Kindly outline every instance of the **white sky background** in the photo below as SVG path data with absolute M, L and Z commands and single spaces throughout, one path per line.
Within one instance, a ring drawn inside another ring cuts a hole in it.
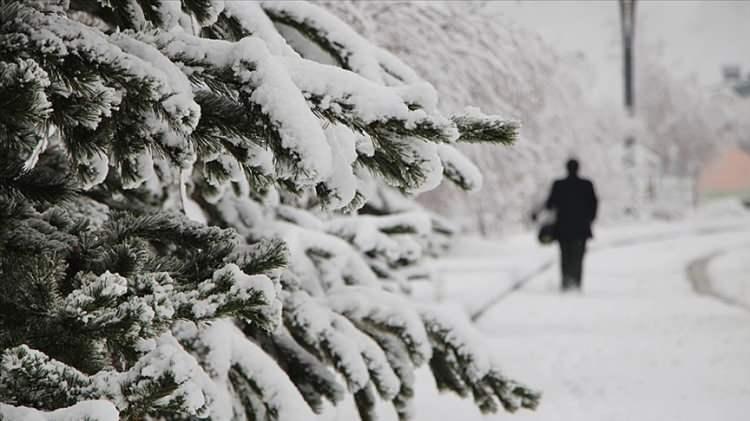
M 721 67 L 726 64 L 739 64 L 744 74 L 750 73 L 750 1 L 746 0 L 639 0 L 637 4 L 636 29 L 636 38 L 663 48 L 666 63 L 673 64 L 674 71 L 682 75 L 695 75 L 703 84 L 714 85 L 721 82 Z M 582 51 L 597 69 L 598 75 L 594 88 L 598 96 L 620 98 L 622 94 L 621 54 L 619 8 L 617 0 L 500 0 L 489 3 L 488 7 L 503 13 L 523 25 L 538 31 L 547 41 L 564 52 Z

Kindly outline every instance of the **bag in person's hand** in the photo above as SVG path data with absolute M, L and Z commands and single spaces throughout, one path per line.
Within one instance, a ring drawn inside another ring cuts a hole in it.
M 544 223 L 540 228 L 538 234 L 538 240 L 541 244 L 546 245 L 550 244 L 556 241 L 555 230 L 555 223 Z
M 556 217 L 555 212 L 545 209 L 535 218 L 539 223 L 539 228 L 537 236 L 539 242 L 544 245 L 550 244 L 557 240 L 556 233 Z

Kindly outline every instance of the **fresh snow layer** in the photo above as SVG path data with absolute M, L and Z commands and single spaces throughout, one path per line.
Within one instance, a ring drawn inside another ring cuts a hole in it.
M 711 282 L 711 287 L 722 295 L 750 308 L 750 238 L 743 246 L 732 249 L 725 252 L 708 261 L 707 270 L 707 274 Z
M 235 18 L 245 28 L 251 33 L 263 39 L 271 52 L 276 55 L 283 55 L 297 57 L 299 56 L 288 44 L 284 37 L 279 33 L 274 24 L 262 10 L 258 1 L 228 1 L 224 2 L 224 8 L 223 12 L 226 16 Z
M 99 421 L 115 421 L 119 419 L 118 412 L 111 402 L 104 400 L 91 400 L 87 401 L 83 401 L 69 407 L 49 412 L 45 412 L 30 408 L 24 407 L 14 407 L 6 404 L 0 403 L 0 419 L 4 419 L 16 421 L 77 421 L 85 419 L 89 419 Z
M 378 49 L 358 33 L 334 15 L 322 8 L 311 3 L 303 2 L 290 2 L 264 1 L 263 8 L 269 12 L 288 16 L 293 20 L 315 29 L 319 33 L 324 34 L 325 38 L 335 45 L 346 54 L 349 68 L 369 79 L 378 82 L 382 82 L 382 71 L 373 51 Z
M 473 192 L 481 189 L 483 179 L 480 171 L 473 162 L 472 162 L 456 148 L 449 145 L 442 144 L 438 146 L 438 154 L 442 162 L 445 173 L 452 175 L 457 178 L 463 179 L 463 183 L 467 191 Z
M 717 298 L 696 294 L 687 278 L 686 268 L 691 262 L 718 250 L 735 250 L 723 260 L 717 260 L 710 273 L 747 279 L 747 246 L 750 235 L 750 214 L 725 208 L 706 209 L 681 223 L 648 223 L 598 231 L 585 262 L 583 294 L 560 294 L 557 264 L 533 278 L 530 283 L 497 303 L 477 324 L 506 373 L 544 392 L 539 410 L 482 416 L 471 401 L 438 392 L 426 368 L 417 372 L 415 420 L 538 420 L 623 421 L 704 420 L 745 421 L 750 410 L 750 384 L 747 380 L 750 345 L 750 311 L 726 304 Z M 557 248 L 539 246 L 531 233 L 501 241 L 463 240 L 457 244 L 454 255 L 441 262 L 437 269 L 442 279 L 437 286 L 418 289 L 424 300 L 437 298 L 467 313 L 475 311 L 497 294 L 506 290 L 515 280 L 537 270 L 542 262 L 556 258 Z M 348 419 L 351 409 L 343 408 L 326 414 L 328 420 Z M 383 420 L 397 420 L 391 408 L 380 407 Z

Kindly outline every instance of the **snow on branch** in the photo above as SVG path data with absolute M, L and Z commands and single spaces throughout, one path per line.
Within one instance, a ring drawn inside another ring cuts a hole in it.
M 346 379 L 349 390 L 354 393 L 374 384 L 383 399 L 390 400 L 395 397 L 400 387 L 400 381 L 389 364 L 383 351 L 373 339 L 358 329 L 346 318 L 332 311 L 325 305 L 302 291 L 289 293 L 285 301 L 285 325 L 295 339 L 322 358 L 332 362 L 337 371 Z
M 308 107 L 304 98 L 291 79 L 289 73 L 278 57 L 271 55 L 261 39 L 253 36 L 244 38 L 235 43 L 226 41 L 205 39 L 178 32 L 140 32 L 139 38 L 155 46 L 165 55 L 182 66 L 190 77 L 210 83 L 206 78 L 215 78 L 237 91 L 248 113 L 266 119 L 266 135 L 271 135 L 268 140 L 275 148 L 277 164 L 284 163 L 284 167 L 276 169 L 279 178 L 290 178 L 303 185 L 315 184 L 331 172 L 331 150 L 318 120 Z M 284 155 L 290 156 L 287 160 L 283 160 Z
M 104 400 L 85 400 L 69 407 L 46 412 L 27 407 L 18 407 L 10 405 L 4 403 L 0 403 L 0 419 L 31 421 L 65 421 L 72 420 L 105 421 L 119 421 L 119 416 L 117 410 L 111 402 Z
M 279 324 L 281 312 L 281 303 L 277 295 L 276 285 L 265 275 L 248 275 L 241 271 L 237 265 L 229 264 L 214 272 L 212 278 L 198 284 L 196 288 L 179 293 L 175 299 L 177 303 L 177 316 L 194 320 L 214 319 L 221 316 L 232 315 L 239 316 L 251 321 L 265 330 L 272 331 Z
M 325 128 L 326 135 L 334 156 L 332 171 L 330 175 L 318 188 L 319 195 L 326 206 L 332 209 L 339 209 L 348 205 L 354 200 L 357 193 L 358 181 L 354 171 L 354 164 L 359 156 L 356 149 L 357 136 L 362 136 L 343 125 L 334 123 Z
M 410 87 L 410 89 L 387 87 L 340 68 L 300 58 L 284 57 L 283 61 L 293 81 L 302 91 L 318 112 L 332 120 L 345 122 L 349 126 L 376 136 L 380 133 L 388 132 L 402 136 L 420 137 L 433 142 L 451 142 L 457 138 L 458 134 L 452 122 L 434 111 L 430 112 L 408 101 L 414 101 L 418 98 L 432 98 L 433 92 L 430 85 L 426 84 Z
M 58 126 L 69 149 L 92 181 L 102 180 L 108 167 L 96 153 L 105 152 L 115 158 L 115 163 L 123 164 L 127 156 L 141 154 L 147 147 L 162 151 L 180 166 L 189 166 L 196 157 L 183 136 L 194 128 L 199 116 L 199 109 L 179 81 L 173 81 L 163 70 L 174 68 L 162 60 L 157 67 L 135 55 L 127 54 L 112 41 L 119 40 L 129 48 L 137 49 L 152 60 L 155 53 L 146 46 L 129 43 L 124 36 L 109 37 L 84 25 L 57 14 L 45 13 L 19 3 L 10 3 L 0 7 L 0 32 L 15 35 L 20 42 L 9 44 L 3 54 L 30 58 L 44 63 L 50 78 L 47 96 L 53 107 L 48 123 Z M 138 185 L 152 170 L 142 166 L 127 165 L 119 168 Z M 87 89 L 79 89 L 85 80 Z M 139 140 L 134 142 L 132 136 L 137 136 Z
M 87 394 L 87 389 L 92 381 L 83 373 L 58 361 L 53 360 L 42 353 L 32 349 L 26 345 L 21 345 L 14 348 L 4 350 L 0 364 L 0 390 L 7 400 L 17 405 L 57 409 L 53 406 L 67 406 L 75 404 L 84 394 L 85 399 L 91 399 Z M 54 375 L 55 382 L 49 378 L 50 374 Z
M 311 3 L 298 1 L 288 2 L 264 1 L 261 6 L 266 13 L 273 20 L 293 27 L 312 40 L 334 57 L 342 68 L 356 72 L 366 78 L 378 83 L 383 83 L 381 67 L 372 52 L 375 47 L 368 41 L 338 18 L 325 10 Z
M 304 347 L 294 340 L 287 328 L 282 326 L 274 332 L 273 336 L 261 341 L 261 345 L 285 368 L 288 375 L 313 411 L 320 414 L 324 409 L 323 398 L 335 405 L 343 401 L 346 395 L 346 390 L 341 384 L 335 373 L 331 370 L 326 362 L 322 361 Z
M 175 325 L 173 331 L 178 340 L 197 353 L 201 366 L 210 374 L 212 386 L 218 391 L 214 415 L 216 419 L 233 419 L 240 414 L 231 413 L 239 409 L 244 416 L 258 417 L 254 414 L 264 414 L 262 419 L 275 420 L 294 420 L 313 419 L 312 412 L 287 375 L 263 349 L 247 338 L 231 320 L 221 319 L 202 329 L 192 322 L 185 322 Z M 234 406 L 235 399 L 238 399 L 239 407 Z
M 0 102 L 17 97 L 0 118 L 0 217 L 0 274 L 14 282 L 0 282 L 0 346 L 0 392 L 12 406 L 0 404 L 0 413 L 48 419 L 83 414 L 93 419 L 219 419 L 304 420 L 351 395 L 362 420 L 375 419 L 379 400 L 392 404 L 403 420 L 412 414 L 416 367 L 428 362 L 440 386 L 463 395 L 472 394 L 482 410 L 532 408 L 539 395 L 503 376 L 470 327 L 440 313 L 417 307 L 396 288 L 422 273 L 432 238 L 452 231 L 400 194 L 432 190 L 445 176 L 466 189 L 477 189 L 482 177 L 453 144 L 457 141 L 507 143 L 516 135 L 514 124 L 476 112 L 447 119 L 439 110 L 436 91 L 396 57 L 365 40 L 337 18 L 310 2 L 139 1 L 69 1 L 56 8 L 42 2 L 1 4 L 0 10 Z M 294 29 L 336 56 L 340 67 L 310 61 L 288 36 Z M 63 207 L 59 205 L 74 186 L 85 190 Z M 383 180 L 401 200 L 385 198 Z
M 262 1 L 262 8 L 274 22 L 291 26 L 332 56 L 340 67 L 355 72 L 368 79 L 381 84 L 396 85 L 419 83 L 423 81 L 414 70 L 394 55 L 370 42 L 337 17 L 321 7 L 312 3 L 299 1 L 285 2 Z
M 63 303 L 62 316 L 84 334 L 96 337 L 116 334 L 122 345 L 132 347 L 143 336 L 152 336 L 168 324 L 175 312 L 169 295 L 173 286 L 169 275 L 163 274 L 158 281 L 151 277 L 143 276 L 138 282 L 137 286 L 126 278 L 108 271 L 98 276 L 88 273 L 78 277 L 81 286 L 66 296 Z M 151 294 L 137 294 L 136 287 L 142 291 L 150 290 Z
M 377 277 L 358 252 L 344 240 L 324 232 L 306 228 L 279 221 L 276 225 L 277 233 L 286 243 L 290 251 L 289 269 L 303 279 L 306 289 L 311 292 L 326 290 L 336 286 L 352 284 L 377 286 Z
M 506 411 L 513 412 L 521 408 L 535 409 L 541 397 L 540 393 L 507 378 L 501 374 L 491 354 L 481 352 L 486 348 L 479 334 L 464 315 L 457 311 L 449 311 L 443 308 L 429 307 L 421 307 L 420 313 L 433 346 L 433 353 L 430 362 L 430 367 L 439 390 L 451 390 L 462 396 L 471 395 L 483 413 L 494 413 L 499 409 L 498 401 Z
M 11 61 L 0 61 L 0 98 L 13 98 L 13 101 L 4 100 L 2 104 L 3 112 L 0 118 L 0 124 L 6 136 L 11 137 L 15 148 L 23 151 L 21 158 L 30 163 L 23 166 L 25 171 L 31 170 L 38 160 L 28 161 L 34 148 L 45 140 L 45 133 L 38 128 L 44 126 L 52 111 L 52 106 L 47 97 L 45 90 L 51 83 L 48 73 L 33 59 L 15 58 Z M 9 130 L 9 126 L 16 130 Z
M 50 410 L 73 405 L 82 400 L 107 399 L 114 404 L 121 416 L 129 417 L 156 416 L 178 413 L 198 415 L 205 409 L 211 392 L 205 391 L 200 383 L 201 371 L 194 359 L 175 343 L 161 341 L 154 343 L 154 349 L 148 353 L 128 372 L 105 370 L 89 376 L 24 345 L 5 350 L 0 363 L 0 391 L 17 404 L 34 407 L 43 407 Z M 111 414 L 112 408 L 98 404 L 94 410 L 106 410 Z
M 349 217 L 336 217 L 325 223 L 325 231 L 342 238 L 351 243 L 364 253 L 376 251 L 397 259 L 400 255 L 399 244 L 392 239 L 392 235 L 399 234 L 427 235 L 431 229 L 431 222 L 427 214 L 416 212 L 404 212 L 381 216 L 360 215 Z
M 442 162 L 444 171 L 444 176 L 464 190 L 469 191 L 477 191 L 481 189 L 483 179 L 480 170 L 464 155 L 457 149 L 450 145 L 438 145 L 438 153 Z
M 399 295 L 364 287 L 349 286 L 332 289 L 326 296 L 332 309 L 361 325 L 367 327 L 393 333 L 401 339 L 409 353 L 411 361 L 417 366 L 430 359 L 432 351 L 428 339 L 427 334 L 417 312 L 413 310 L 406 299 Z
M 169 0 L 152 0 L 147 3 L 131 1 L 100 1 L 78 0 L 66 0 L 69 10 L 73 12 L 84 12 L 89 19 L 95 17 L 100 25 L 120 29 L 143 30 L 153 26 L 161 27 L 170 30 L 181 29 L 191 31 L 196 23 L 201 26 L 207 26 L 215 22 L 224 5 L 223 0 L 212 0 L 177 2 Z
M 218 21 L 210 26 L 206 26 L 201 30 L 215 38 L 238 40 L 244 37 L 254 35 L 264 40 L 270 52 L 275 55 L 296 57 L 299 55 L 289 45 L 286 40 L 277 30 L 268 15 L 262 11 L 259 1 L 224 1 L 224 9 L 218 17 Z

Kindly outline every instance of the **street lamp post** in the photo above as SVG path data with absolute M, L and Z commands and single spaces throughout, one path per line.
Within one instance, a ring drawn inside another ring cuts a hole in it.
M 635 12 L 637 0 L 619 0 L 621 24 L 623 49 L 623 64 L 624 86 L 624 99 L 626 109 L 631 118 L 634 114 L 633 63 L 633 47 L 635 23 Z
M 624 103 L 629 121 L 629 126 L 633 126 L 632 125 L 635 112 L 634 105 L 635 100 L 634 96 L 633 65 L 633 47 L 635 24 L 635 16 L 636 0 L 619 0 L 623 53 L 623 73 Z M 630 132 L 633 127 L 629 127 L 624 143 L 624 152 L 623 163 L 628 172 L 628 181 L 633 195 L 631 202 L 635 202 L 635 200 L 638 196 L 637 189 L 637 182 L 635 178 L 634 170 L 636 166 L 636 151 L 634 134 Z M 625 209 L 629 213 L 635 211 L 636 203 L 632 203 Z

